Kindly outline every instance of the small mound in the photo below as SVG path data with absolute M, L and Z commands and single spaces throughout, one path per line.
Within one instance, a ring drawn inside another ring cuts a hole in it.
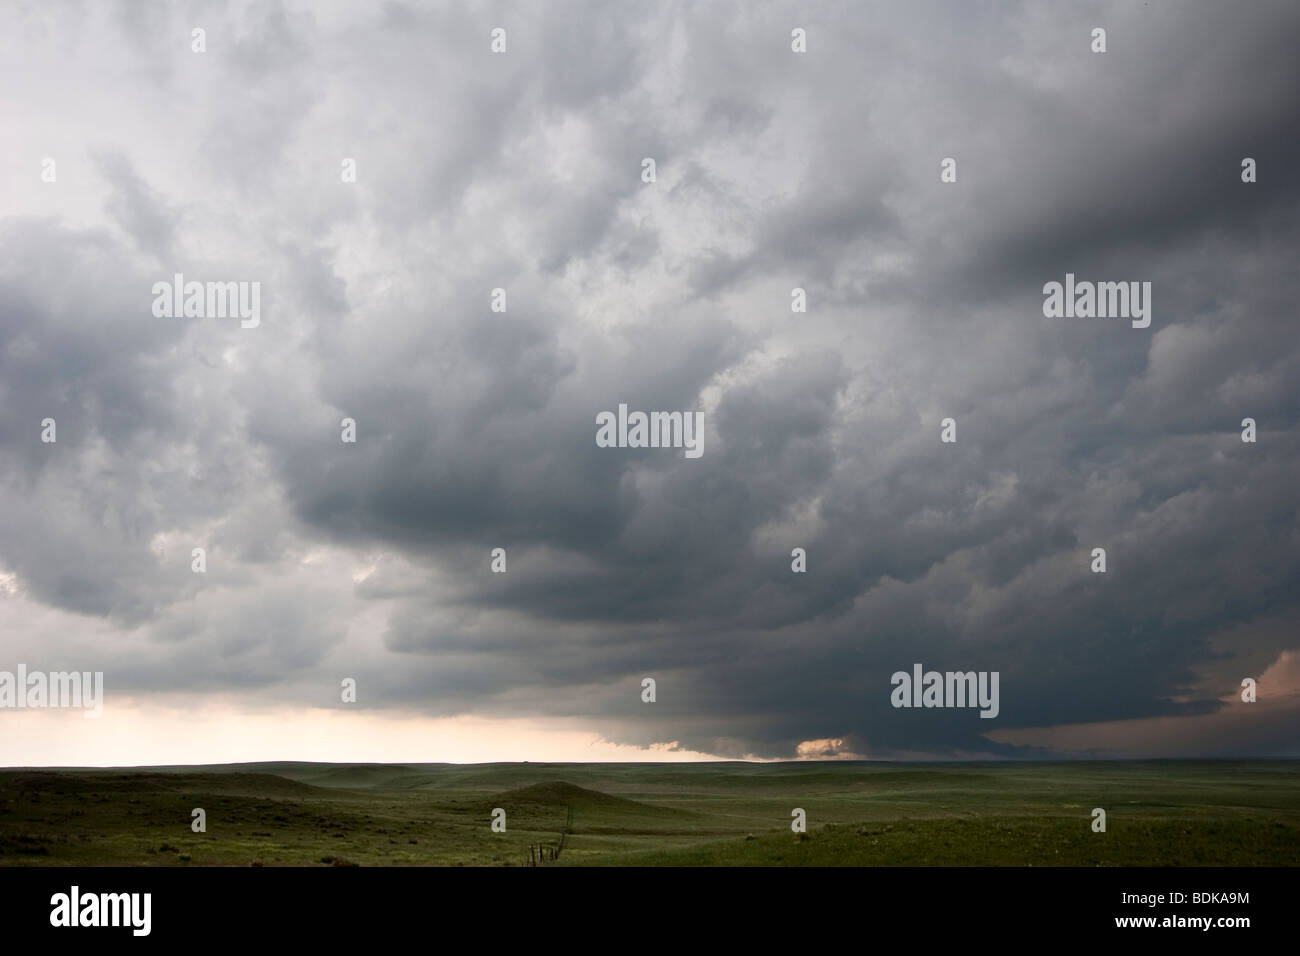
M 535 784 L 497 794 L 493 799 L 495 805 L 503 807 L 525 805 L 575 809 L 579 811 L 599 811 L 603 817 L 611 813 L 642 817 L 682 817 L 691 815 L 688 811 L 656 806 L 588 789 L 563 781 L 554 781 Z
M 560 806 L 577 805 L 623 806 L 639 808 L 645 806 L 636 802 L 585 788 L 563 781 L 539 783 L 511 790 L 498 795 L 498 799 L 514 802 Z

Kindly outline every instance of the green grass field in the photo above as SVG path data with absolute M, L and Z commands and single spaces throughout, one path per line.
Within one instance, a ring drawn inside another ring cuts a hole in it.
M 935 764 L 826 763 L 367 765 L 289 763 L 120 770 L 0 770 L 0 865 L 508 865 L 527 865 L 530 845 L 563 846 L 558 859 L 544 865 L 829 865 L 1102 866 L 1295 865 L 1300 862 L 1300 761 L 1172 761 L 1135 763 Z M 807 834 L 791 832 L 791 811 L 798 806 L 807 812 Z M 507 831 L 493 834 L 489 822 L 495 806 L 507 810 Z M 191 809 L 207 811 L 207 833 L 191 832 Z M 1107 810 L 1107 832 L 1092 832 L 1092 808 Z

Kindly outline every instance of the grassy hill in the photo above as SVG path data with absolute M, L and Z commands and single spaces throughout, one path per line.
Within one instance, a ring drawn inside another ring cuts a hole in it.
M 1300 761 L 1171 761 L 1134 763 L 938 764 L 819 763 L 382 765 L 270 763 L 217 766 L 0 771 L 0 865 L 524 865 L 530 845 L 565 843 L 557 865 L 1295 865 L 1300 862 Z M 498 806 L 507 811 L 507 832 L 490 832 L 490 812 Z M 808 833 L 790 831 L 791 810 L 806 810 Z M 207 833 L 191 832 L 191 809 L 207 811 Z M 1107 810 L 1107 832 L 1090 829 L 1094 806 Z

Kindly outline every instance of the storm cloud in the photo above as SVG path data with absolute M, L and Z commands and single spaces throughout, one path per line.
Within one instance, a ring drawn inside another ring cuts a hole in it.
M 1124 722 L 1189 721 L 1201 755 L 1297 754 L 1300 690 L 1291 661 L 1300 645 L 1300 270 L 1300 10 L 1294 3 L 906 4 L 416 4 L 176 3 L 142 18 L 136 5 L 21 4 L 0 16 L 6 82 L 0 260 L 0 575 L 5 661 L 105 671 L 111 692 L 220 694 L 243 705 L 334 706 L 341 677 L 357 678 L 366 710 L 572 720 L 616 744 L 662 744 L 728 757 L 1037 756 L 1119 752 Z M 890 675 L 918 662 L 928 669 L 1000 672 L 1000 713 L 892 708 Z M 197 280 L 261 282 L 261 323 L 153 316 L 150 287 L 178 273 Z M 1043 286 L 1070 273 L 1087 280 L 1151 282 L 1152 323 L 1044 317 Z M 623 403 L 632 409 L 704 412 L 704 453 L 596 446 L 596 416 Z M 1144 753 L 1188 755 L 1177 735 L 1144 739 Z M 1238 700 L 1240 679 L 1264 675 L 1258 706 Z M 191 572 L 194 547 L 206 549 L 207 573 Z M 645 676 L 657 679 L 655 704 L 640 700 Z M 490 570 L 492 549 L 506 550 L 507 573 Z M 792 29 L 806 29 L 807 53 L 791 50 Z M 792 572 L 792 549 L 806 549 L 807 572 Z M 356 421 L 356 443 L 340 441 L 342 419 Z

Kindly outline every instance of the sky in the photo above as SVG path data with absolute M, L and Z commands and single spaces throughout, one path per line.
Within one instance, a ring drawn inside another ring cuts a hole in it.
M 0 709 L 0 766 L 125 765 L 295 759 L 350 761 L 944 759 L 1300 756 L 1300 215 L 1300 6 L 1290 2 L 940 3 L 277 3 L 5 3 L 0 22 L 0 670 L 103 672 L 103 715 L 67 709 Z M 894 707 L 892 674 L 924 670 L 998 673 L 999 710 Z M 702 452 L 599 445 L 597 415 L 628 409 L 703 414 Z M 1045 316 L 1044 285 L 1077 280 L 1150 283 L 1151 320 Z M 260 317 L 157 315 L 155 283 L 258 282 Z

